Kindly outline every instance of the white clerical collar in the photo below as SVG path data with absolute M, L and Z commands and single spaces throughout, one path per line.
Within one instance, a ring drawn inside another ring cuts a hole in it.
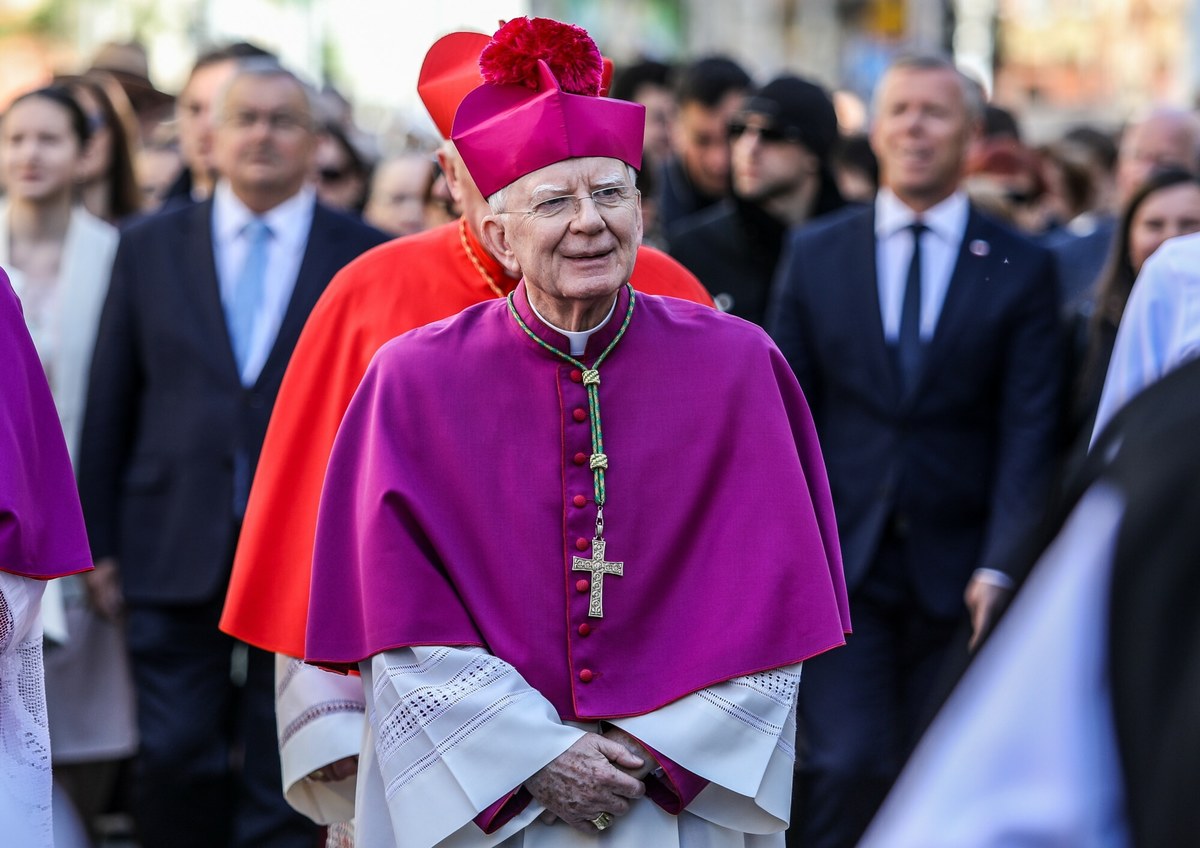
M 556 326 L 543 317 L 533 304 L 532 299 L 529 299 L 530 308 L 541 322 L 551 329 L 567 338 L 570 344 L 570 352 L 572 356 L 580 356 L 585 352 L 587 343 L 590 336 L 604 327 L 611 318 L 615 310 L 617 299 L 615 297 L 613 303 L 605 318 L 594 328 L 582 331 L 569 331 Z

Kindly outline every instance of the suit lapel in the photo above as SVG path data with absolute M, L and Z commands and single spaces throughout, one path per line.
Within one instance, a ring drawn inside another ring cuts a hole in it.
M 954 339 L 970 325 L 976 309 L 971 305 L 983 285 L 983 278 L 991 246 L 987 239 L 987 224 L 972 207 L 969 211 L 967 224 L 933 337 L 925 351 L 920 372 L 907 399 L 911 402 L 945 357 L 945 351 L 952 349 Z
M 239 373 L 220 296 L 220 287 L 215 262 L 212 231 L 212 198 L 194 205 L 181 219 L 183 248 L 180 255 L 191 260 L 180 263 L 184 287 L 187 295 L 192 301 L 203 338 L 215 341 L 205 347 L 217 368 L 223 371 L 234 381 L 240 383 Z
M 314 208 L 313 217 L 300 269 L 279 330 L 274 340 L 268 357 L 257 379 L 256 383 L 284 369 L 310 312 L 337 268 L 328 267 L 338 253 L 334 248 L 343 235 L 341 221 L 318 204 Z
M 874 385 L 884 388 L 888 398 L 894 403 L 899 397 L 900 388 L 897 374 L 888 349 L 883 328 L 877 271 L 877 242 L 875 232 L 875 213 L 873 203 L 858 220 L 856 230 L 851 235 L 845 279 L 849 281 L 848 290 L 853 301 L 847 314 L 856 322 L 865 321 L 865 325 L 855 329 L 855 334 L 862 338 Z M 862 249 L 862 245 L 870 245 L 869 249 Z

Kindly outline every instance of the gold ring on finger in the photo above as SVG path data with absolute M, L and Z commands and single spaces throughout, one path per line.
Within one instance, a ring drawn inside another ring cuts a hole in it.
M 609 813 L 605 812 L 601 812 L 594 818 L 590 820 L 597 830 L 603 831 L 613 823 L 613 816 Z

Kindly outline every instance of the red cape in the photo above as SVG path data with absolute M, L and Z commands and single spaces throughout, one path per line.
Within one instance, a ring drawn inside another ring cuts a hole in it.
M 317 511 L 327 463 L 341 419 L 373 356 L 385 342 L 412 329 L 455 315 L 471 305 L 497 297 L 463 248 L 458 221 L 382 245 L 357 258 L 337 274 L 310 315 L 285 374 L 263 446 L 242 529 L 220 629 L 262 649 L 297 657 L 303 657 Z M 660 251 L 641 247 L 631 281 L 636 290 L 712 305 L 711 297 L 692 274 Z M 468 241 L 480 267 L 507 293 L 517 284 L 466 230 Z

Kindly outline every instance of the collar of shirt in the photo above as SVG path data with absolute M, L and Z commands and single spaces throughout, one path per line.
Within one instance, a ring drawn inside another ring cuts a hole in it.
M 922 239 L 922 281 L 920 307 L 920 337 L 929 342 L 935 331 L 965 233 L 970 206 L 964 193 L 956 192 L 919 216 L 886 187 L 878 193 L 875 204 L 876 265 L 879 300 L 885 340 L 889 343 L 895 342 L 898 336 L 907 272 L 912 258 L 913 238 L 904 230 L 919 217 L 934 237 Z
M 294 195 L 260 216 L 256 216 L 235 194 L 226 180 L 220 180 L 215 188 L 213 198 L 213 237 L 220 246 L 228 246 L 234 242 L 253 218 L 260 217 L 271 230 L 273 242 L 290 247 L 303 246 L 306 242 L 311 225 L 316 196 L 314 187 L 306 185 Z
M 912 224 L 918 218 L 934 235 L 947 244 L 959 245 L 965 232 L 969 210 L 969 204 L 966 194 L 960 190 L 955 192 L 945 199 L 919 215 L 906 205 L 889 188 L 880 188 L 875 203 L 875 232 L 878 239 L 889 238 Z

